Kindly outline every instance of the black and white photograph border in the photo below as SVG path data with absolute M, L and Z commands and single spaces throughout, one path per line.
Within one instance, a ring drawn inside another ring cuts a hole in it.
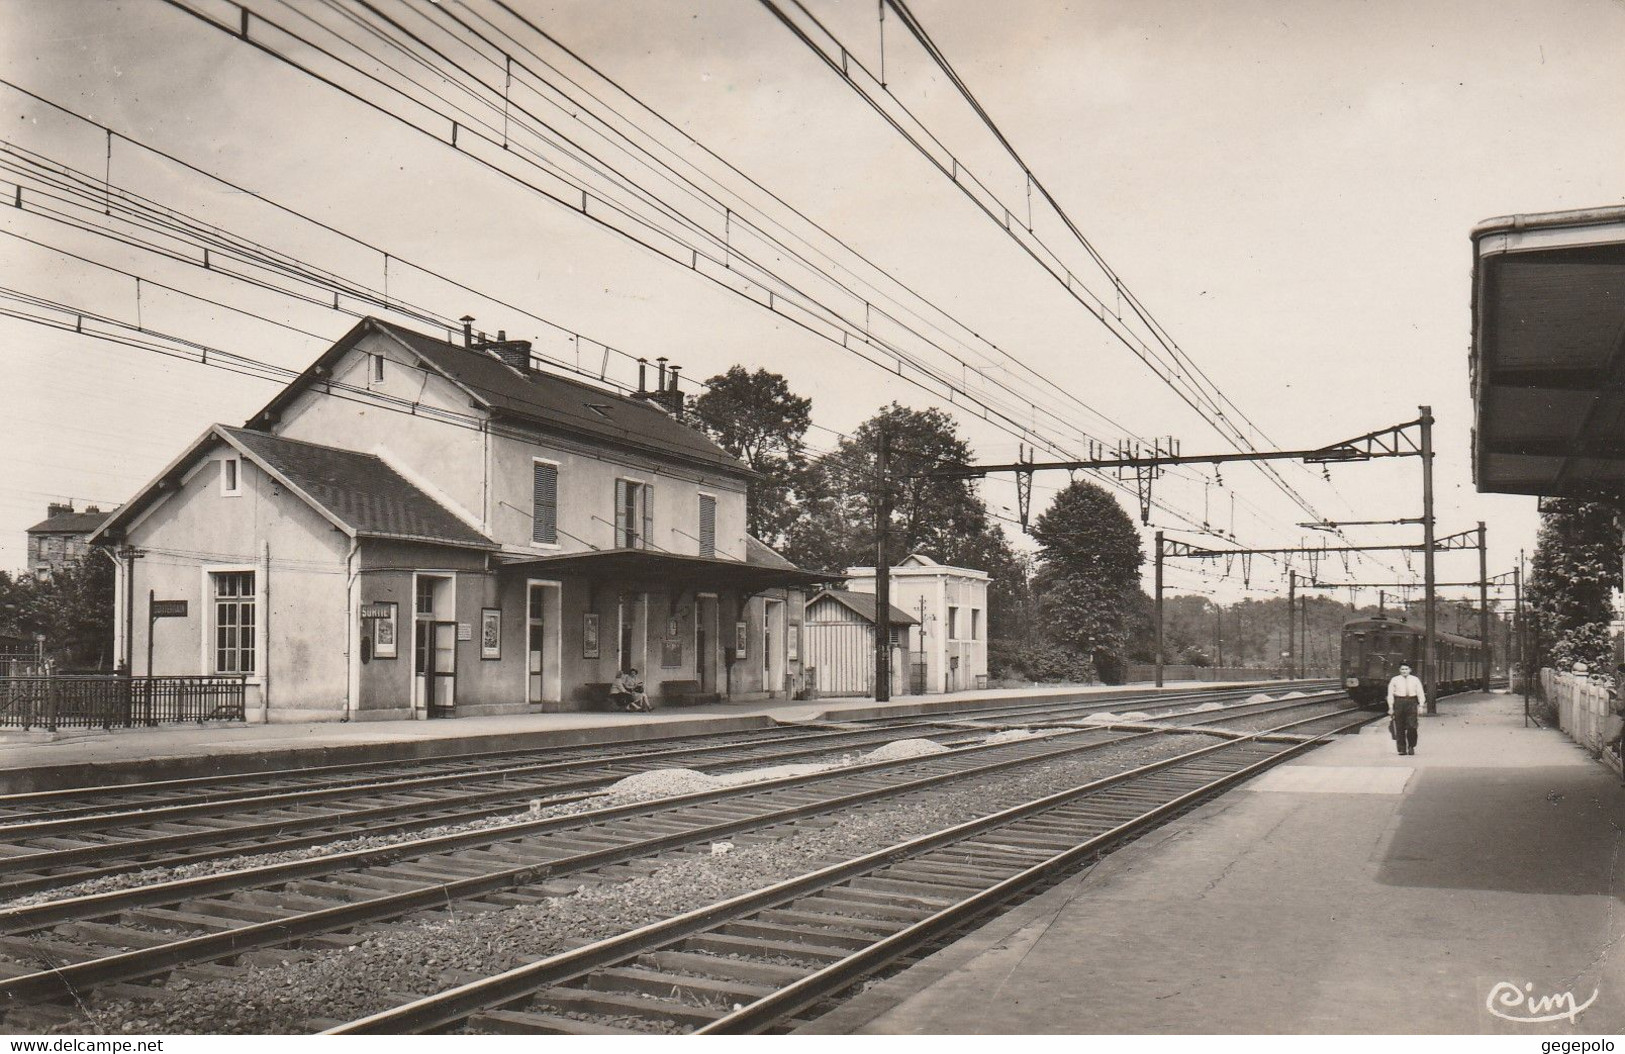
M 1215 1041 L 1501 1045 L 1550 1054 L 1604 1054 L 1625 1026 L 1625 826 L 1625 443 L 1625 4 L 1618 0 L 1138 0 L 0 0 L 0 348 L 0 967 L 0 1029 L 18 1050 L 202 1050 L 200 1037 L 407 1036 L 451 1044 L 703 1034 L 882 1037 L 1017 1035 L 1159 1049 Z

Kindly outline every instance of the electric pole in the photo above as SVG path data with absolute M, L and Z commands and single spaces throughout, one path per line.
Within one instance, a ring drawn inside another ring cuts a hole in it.
M 1490 691 L 1491 675 L 1491 659 L 1492 645 L 1489 632 L 1490 623 L 1488 597 L 1486 526 L 1484 521 L 1478 521 L 1480 581 L 1480 636 L 1483 644 L 1482 655 L 1483 665 L 1482 690 L 1486 692 Z
M 1296 647 L 1296 586 L 1297 578 L 1295 570 L 1289 570 L 1289 585 L 1287 623 L 1287 652 L 1288 656 L 1287 671 L 1288 679 L 1296 679 L 1297 656 Z
M 1161 688 L 1164 682 L 1164 610 L 1163 603 L 1164 533 L 1160 530 L 1155 533 L 1154 611 L 1155 631 L 1155 686 Z
M 889 544 L 891 510 L 890 487 L 890 450 L 889 431 L 883 423 L 878 430 L 877 468 L 879 497 L 876 503 L 876 562 L 874 683 L 873 696 L 876 702 L 890 701 L 890 617 Z
M 1426 697 L 1426 713 L 1431 716 L 1437 714 L 1437 697 L 1436 644 L 1437 640 L 1435 582 L 1435 534 L 1432 427 L 1434 422 L 1430 406 L 1420 406 L 1420 441 L 1423 482 L 1424 571 L 1425 599 L 1424 686 Z

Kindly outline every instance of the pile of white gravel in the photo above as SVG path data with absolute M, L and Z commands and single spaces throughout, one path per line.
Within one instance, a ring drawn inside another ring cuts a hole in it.
M 1225 704 L 1217 702 L 1210 701 L 1191 708 L 1187 713 L 1195 713 L 1208 712 L 1226 709 Z
M 1280 700 L 1286 700 L 1306 697 L 1306 693 L 1299 691 L 1292 691 L 1279 697 Z
M 1014 742 L 1040 737 L 1045 734 L 1029 729 L 1010 729 L 986 735 L 981 741 L 981 745 L 990 745 Z
M 864 755 L 866 761 L 872 762 L 896 760 L 932 755 L 945 752 L 950 749 L 928 739 L 904 739 L 890 742 Z

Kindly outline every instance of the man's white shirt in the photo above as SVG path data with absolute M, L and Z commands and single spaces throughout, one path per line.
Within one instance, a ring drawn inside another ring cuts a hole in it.
M 1419 706 L 1425 702 L 1425 691 L 1421 680 L 1414 675 L 1401 674 L 1393 677 L 1388 684 L 1387 697 L 1388 709 L 1392 712 L 1396 697 L 1413 697 L 1417 699 Z

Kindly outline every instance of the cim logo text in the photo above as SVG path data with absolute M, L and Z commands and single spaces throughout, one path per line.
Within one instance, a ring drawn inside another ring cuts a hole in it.
M 1574 1024 L 1578 1015 L 1592 1005 L 1598 997 L 1597 989 L 1584 1002 L 1577 1004 L 1572 993 L 1566 992 L 1550 995 L 1534 996 L 1532 983 L 1527 983 L 1521 987 L 1512 982 L 1501 981 L 1490 990 L 1485 1006 L 1492 1015 L 1506 1020 L 1523 1023 L 1540 1023 L 1566 1019 Z

